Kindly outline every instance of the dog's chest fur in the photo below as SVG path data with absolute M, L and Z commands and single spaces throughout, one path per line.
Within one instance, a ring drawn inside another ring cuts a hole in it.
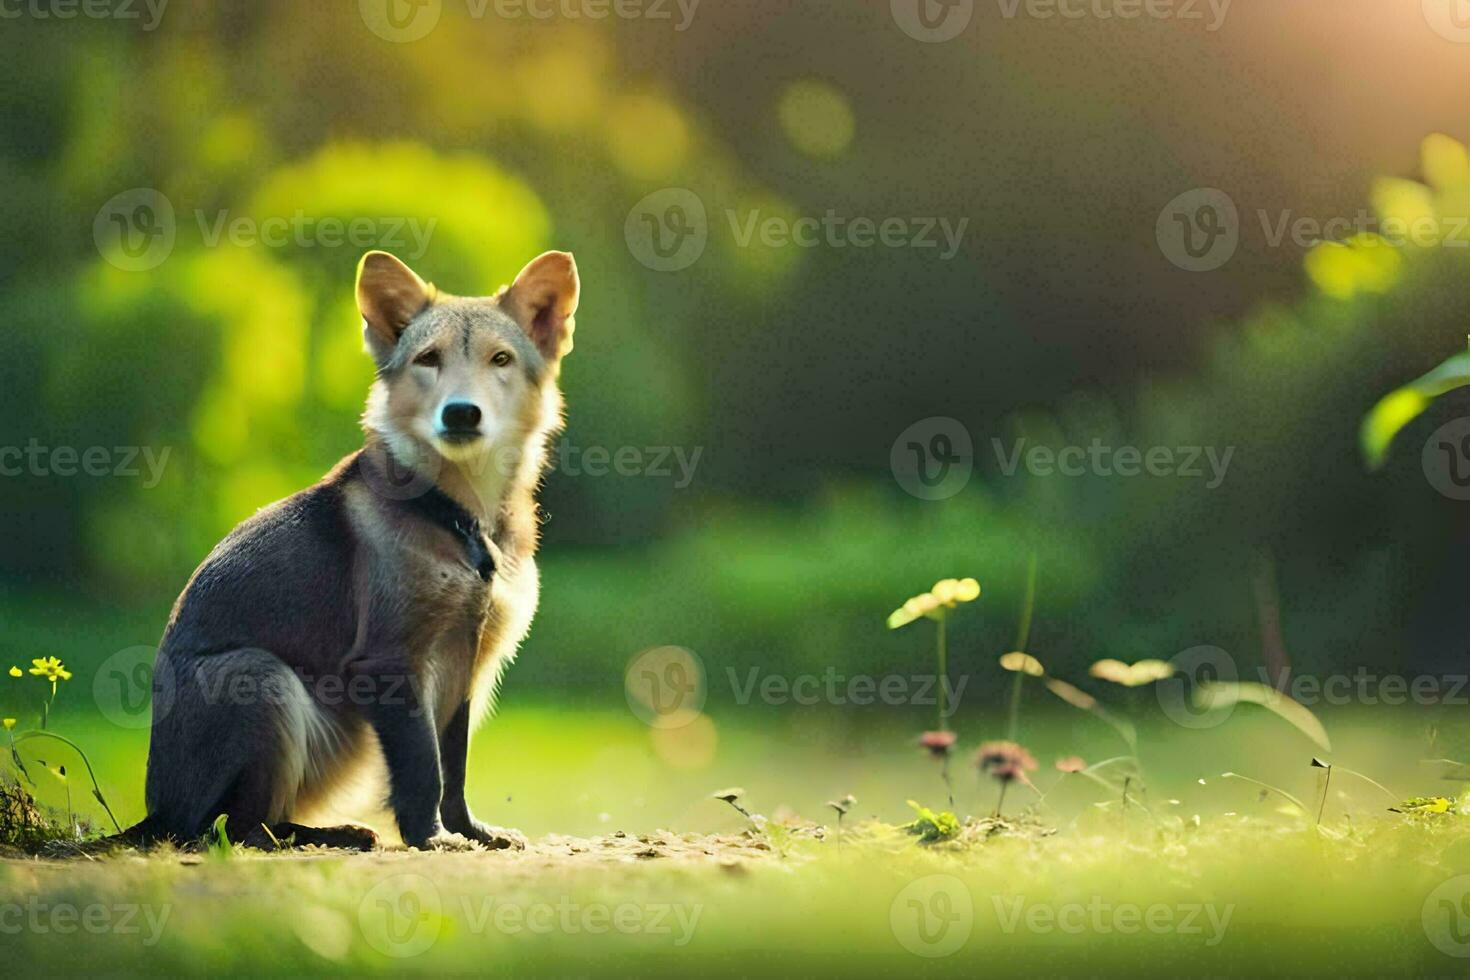
M 374 607 L 366 618 L 392 617 L 391 628 L 402 637 L 423 699 L 441 729 L 465 701 L 470 701 L 476 717 L 489 707 L 501 675 L 527 632 L 536 609 L 539 583 L 534 557 L 509 531 L 498 530 L 494 537 L 500 556 L 489 583 L 483 579 L 463 538 L 441 527 L 385 511 L 380 501 L 356 493 L 349 498 L 360 551 L 358 566 L 366 576 L 359 593 Z

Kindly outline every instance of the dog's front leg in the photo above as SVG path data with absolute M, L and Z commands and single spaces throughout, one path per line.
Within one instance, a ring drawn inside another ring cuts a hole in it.
M 459 707 L 441 735 L 439 750 L 443 780 L 443 800 L 440 811 L 443 824 L 448 831 L 459 834 L 493 849 L 523 849 L 526 845 L 525 837 L 515 831 L 486 825 L 474 818 L 470 811 L 464 795 L 469 735 L 470 704 L 466 702 Z
M 353 665 L 353 675 L 370 679 L 372 695 L 364 704 L 367 717 L 380 742 L 389 775 L 389 804 L 398 823 L 400 835 L 407 846 L 425 849 L 443 830 L 439 815 L 443 789 L 435 727 L 429 707 L 423 703 L 418 683 L 405 656 L 395 654 L 373 659 L 359 661 Z

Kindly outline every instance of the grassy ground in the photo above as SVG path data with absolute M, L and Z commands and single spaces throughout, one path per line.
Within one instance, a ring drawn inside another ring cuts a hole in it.
M 849 711 L 731 711 L 670 736 L 646 727 L 629 712 L 511 704 L 478 737 L 472 758 L 473 802 L 487 819 L 522 829 L 535 841 L 526 853 L 207 855 L 162 854 L 91 861 L 9 860 L 0 865 L 0 934 L 16 974 L 90 972 L 356 973 L 366 971 L 683 975 L 935 973 L 1156 974 L 1452 975 L 1470 952 L 1470 876 L 1470 820 L 1455 816 L 1410 819 L 1387 812 L 1384 792 L 1338 773 L 1328 796 L 1324 826 L 1243 781 L 1218 778 L 1227 769 L 1265 779 L 1313 804 L 1321 773 L 1305 764 L 1316 749 L 1272 716 L 1241 710 L 1218 728 L 1188 731 L 1158 719 L 1142 726 L 1149 809 L 1096 806 L 1107 794 L 1087 781 L 1044 770 L 1035 776 L 1047 802 L 1016 789 L 1008 813 L 1032 809 L 1036 823 L 977 843 L 924 847 L 886 827 L 908 818 L 907 798 L 943 806 L 946 795 L 935 764 L 915 752 L 909 725 Z M 1335 740 L 1333 759 L 1384 780 L 1396 796 L 1455 790 L 1419 769 L 1421 718 L 1387 709 L 1326 717 Z M 106 788 L 124 821 L 137 816 L 143 735 L 79 715 L 59 722 L 96 752 Z M 777 832 L 752 837 L 743 818 L 709 794 L 728 784 L 742 785 L 749 807 L 774 819 L 829 821 L 823 803 L 850 791 L 860 799 L 841 839 Z M 1088 717 L 1053 713 L 1026 718 L 1024 738 L 1046 767 L 1058 753 L 1111 754 L 1108 731 Z M 984 816 L 993 804 L 993 789 L 957 764 L 957 810 Z

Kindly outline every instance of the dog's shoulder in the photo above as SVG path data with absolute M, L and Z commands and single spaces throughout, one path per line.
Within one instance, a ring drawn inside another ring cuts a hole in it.
M 350 642 L 353 634 L 352 569 L 355 545 L 353 530 L 343 501 L 354 457 L 349 457 L 321 482 L 264 508 L 242 522 L 215 547 L 196 571 L 176 604 L 165 633 L 164 645 L 185 652 L 205 653 L 250 646 L 268 649 L 289 660 L 297 649 L 309 655 L 311 644 L 325 644 L 334 649 Z

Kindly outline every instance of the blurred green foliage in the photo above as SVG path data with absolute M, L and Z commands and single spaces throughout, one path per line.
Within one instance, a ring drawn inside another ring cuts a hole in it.
M 1463 251 L 1355 240 L 1309 252 L 1299 301 L 1264 303 L 1240 324 L 1210 324 L 1196 371 L 1077 383 L 1089 342 L 1063 352 L 1029 340 L 1026 322 L 997 314 L 987 331 L 933 318 L 931 303 L 961 303 L 961 286 L 934 293 L 913 252 L 874 262 L 734 243 L 712 232 L 707 258 L 677 278 L 638 265 L 622 239 L 629 205 L 661 186 L 697 187 L 718 226 L 726 209 L 819 214 L 833 160 L 861 159 L 864 113 L 838 86 L 795 79 L 765 120 L 791 147 L 713 130 L 694 95 L 668 86 L 608 33 L 578 23 L 446 25 L 418 44 L 387 44 L 364 30 L 353 5 L 256 4 L 225 9 L 179 0 L 164 31 L 140 38 L 94 23 L 32 24 L 0 71 L 0 174 L 9 189 L 0 281 L 8 315 L 0 445 L 153 446 L 173 451 L 157 488 L 126 480 L 29 478 L 3 480 L 5 653 L 58 653 L 85 665 L 118 648 L 155 640 L 172 597 L 215 540 L 256 508 L 311 482 L 357 444 L 356 419 L 370 374 L 350 296 L 358 248 L 214 242 L 219 218 L 403 219 L 434 230 L 415 266 L 451 292 L 489 292 L 543 247 L 576 250 L 586 285 L 576 349 L 565 372 L 572 446 L 699 446 L 703 461 L 689 489 L 652 477 L 549 477 L 544 611 L 512 682 L 613 691 L 626 658 L 646 646 L 680 642 L 704 655 L 711 671 L 779 663 L 783 670 L 890 670 L 926 663 L 923 645 L 881 629 L 885 612 L 941 576 L 976 575 L 987 592 L 951 638 L 958 665 L 991 665 L 1015 632 L 1027 556 L 1039 553 L 1042 585 L 1031 647 L 1052 666 L 1169 655 L 1199 643 L 1221 644 L 1252 663 L 1263 645 L 1254 583 L 1273 568 L 1291 653 L 1299 664 L 1427 662 L 1463 653 L 1461 600 L 1443 587 L 1465 520 L 1427 486 L 1411 452 L 1369 476 L 1356 455 L 1357 420 L 1387 391 L 1432 367 L 1462 335 L 1469 280 Z M 1235 447 L 1228 478 L 1214 491 L 1193 480 L 1003 476 L 990 438 L 1010 444 Z M 902 493 L 886 468 L 892 437 L 920 416 L 944 412 L 960 417 L 976 435 L 977 475 L 957 498 L 925 503 Z M 168 259 L 147 273 L 120 270 L 94 247 L 91 220 L 106 200 L 131 187 L 155 188 L 177 211 L 177 240 Z M 1470 183 L 1459 144 L 1430 140 L 1423 184 L 1386 180 L 1372 194 L 1383 215 L 1466 214 Z M 1061 400 L 996 395 L 985 353 L 998 333 L 1023 350 L 996 390 L 1072 388 Z M 1408 427 L 1431 426 L 1456 407 L 1448 398 Z M 947 274 L 971 279 L 964 253 Z

